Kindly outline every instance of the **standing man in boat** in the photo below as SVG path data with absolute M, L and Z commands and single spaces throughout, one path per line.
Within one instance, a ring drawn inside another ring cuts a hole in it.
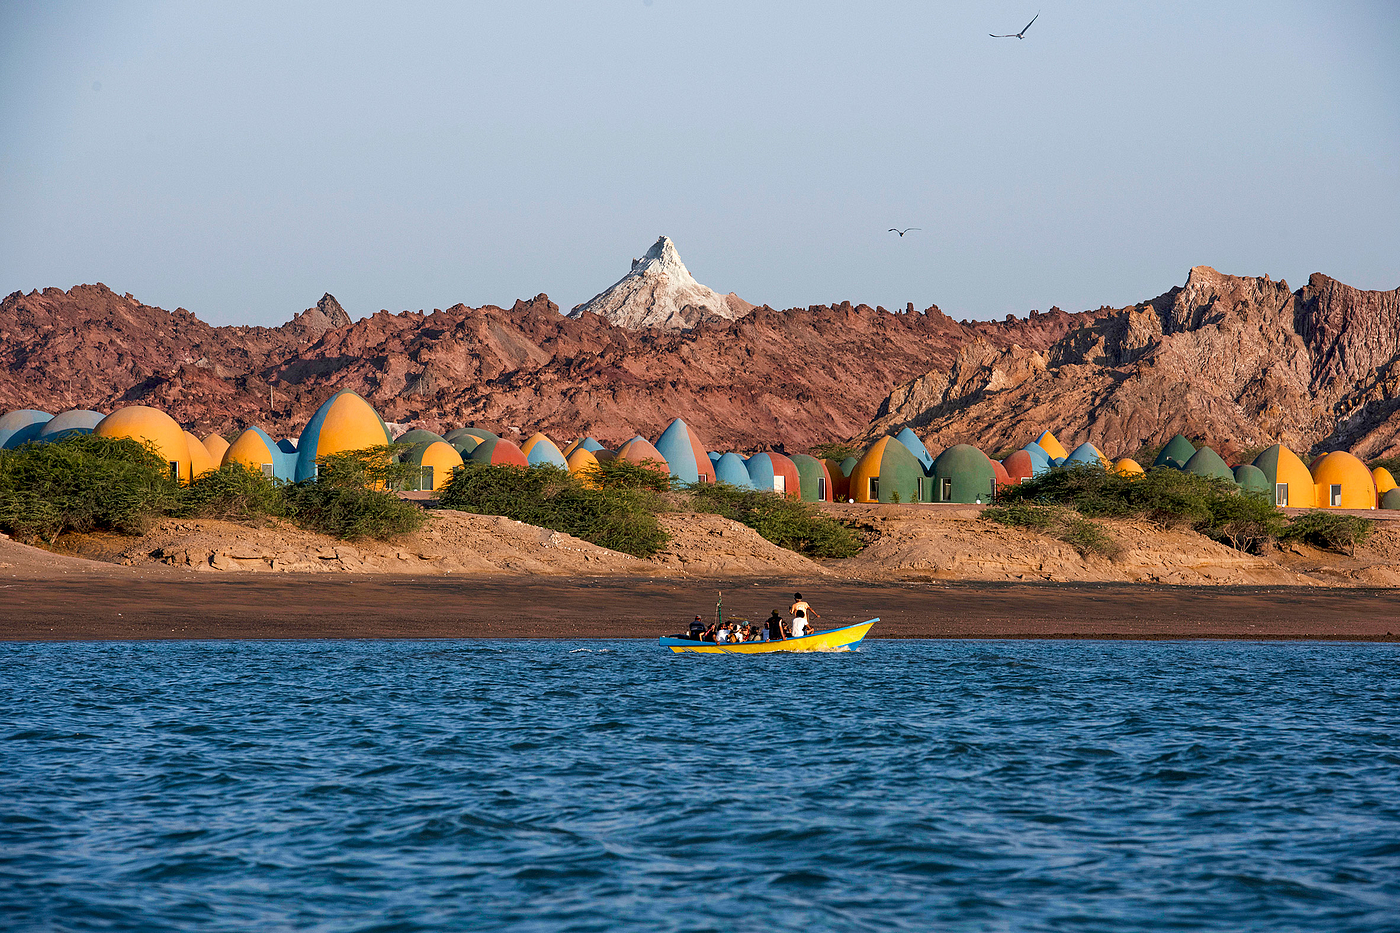
M 785 625 L 778 611 L 774 609 L 766 623 L 767 632 L 769 641 L 782 641 L 786 636 Z
M 814 620 L 817 615 L 808 602 L 805 601 L 800 593 L 794 593 L 794 601 L 789 611 L 793 618 L 792 631 L 794 638 L 815 633 Z

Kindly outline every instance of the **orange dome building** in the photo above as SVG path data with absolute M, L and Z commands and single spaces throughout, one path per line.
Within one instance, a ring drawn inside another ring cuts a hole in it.
M 230 446 L 229 442 L 218 433 L 211 433 L 202 440 L 201 442 L 215 462 L 221 464 L 224 456 Z
M 1131 458 L 1122 458 L 1112 464 L 1111 470 L 1121 476 L 1132 476 L 1145 474 L 1145 472 L 1141 465 Z
M 435 491 L 443 488 L 463 465 L 463 458 L 451 444 L 439 439 L 423 443 L 416 444 L 405 453 L 403 463 L 419 468 L 417 473 L 410 478 L 409 489 Z
M 1063 445 L 1050 431 L 1046 430 L 1035 441 L 1053 460 L 1062 460 L 1068 458 L 1070 454 Z
M 1377 496 L 1382 498 L 1389 490 L 1397 488 L 1398 485 L 1390 472 L 1385 467 L 1378 467 L 1372 470 L 1372 476 L 1376 486 Z
M 597 488 L 592 475 L 597 468 L 598 460 L 594 453 L 585 447 L 578 445 L 567 457 L 567 467 L 570 473 L 580 480 L 586 487 Z
M 1321 508 L 1375 509 L 1377 504 L 1376 486 L 1371 472 L 1362 461 L 1346 451 L 1333 451 L 1316 460 L 1312 473 L 1315 487 L 1315 506 Z
M 318 458 L 334 454 L 387 445 L 393 443 L 387 428 L 373 407 L 355 392 L 343 389 L 322 405 L 302 432 L 297 443 L 297 459 L 294 479 L 298 482 L 316 478 Z
M 185 435 L 191 459 L 191 477 L 197 478 L 205 473 L 217 470 L 220 464 L 220 459 L 213 457 L 200 439 L 191 432 L 185 431 Z
M 665 472 L 669 475 L 671 471 L 668 463 L 662 454 L 647 440 L 640 436 L 636 436 L 617 450 L 616 459 L 642 464 L 652 461 L 651 466 L 655 469 Z
M 145 406 L 132 406 L 114 411 L 99 422 L 92 433 L 111 438 L 128 438 L 153 446 L 168 464 L 173 478 L 180 482 L 188 482 L 192 477 L 192 461 L 186 432 L 167 413 Z

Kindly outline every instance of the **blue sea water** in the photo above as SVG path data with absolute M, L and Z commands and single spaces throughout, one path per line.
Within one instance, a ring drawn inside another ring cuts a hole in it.
M 1393 645 L 1331 644 L 875 641 L 850 654 L 750 657 L 671 656 L 651 642 L 380 641 L 0 644 L 0 926 L 7 930 L 645 931 L 998 930 L 1400 930 L 1400 649 Z

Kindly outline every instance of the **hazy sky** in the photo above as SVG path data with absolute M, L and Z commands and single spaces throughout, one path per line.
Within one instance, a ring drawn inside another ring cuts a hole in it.
M 782 308 L 848 300 L 898 308 L 936 303 L 955 317 L 995 317 L 1058 305 L 1070 311 L 1149 298 L 1183 281 L 1192 264 L 1303 283 L 1316 270 L 1363 288 L 1400 287 L 1400 4 L 1392 2 L 1082 2 L 1011 0 L 978 3 L 648 0 L 413 4 L 6 2 L 0 21 L 0 293 L 99 281 L 155 305 L 188 308 L 212 323 L 280 323 L 330 290 L 352 314 L 509 302 L 545 291 L 566 310 L 613 283 L 664 232 L 701 283 Z M 986 35 L 1017 31 L 1040 10 L 1024 42 Z M 901 240 L 886 228 L 922 226 Z

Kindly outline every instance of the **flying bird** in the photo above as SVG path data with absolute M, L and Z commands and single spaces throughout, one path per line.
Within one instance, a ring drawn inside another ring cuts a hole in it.
M 902 229 L 894 228 L 889 228 L 889 232 L 896 232 L 901 238 L 908 232 L 912 230 L 921 230 L 921 228 L 913 227 Z
M 1025 33 L 1038 18 L 1039 11 L 1032 20 L 1019 33 L 1013 34 L 1006 34 L 1002 35 L 994 34 L 989 34 L 990 37 L 1003 38 L 1007 38 L 1014 37 L 1020 39 L 1024 39 Z

